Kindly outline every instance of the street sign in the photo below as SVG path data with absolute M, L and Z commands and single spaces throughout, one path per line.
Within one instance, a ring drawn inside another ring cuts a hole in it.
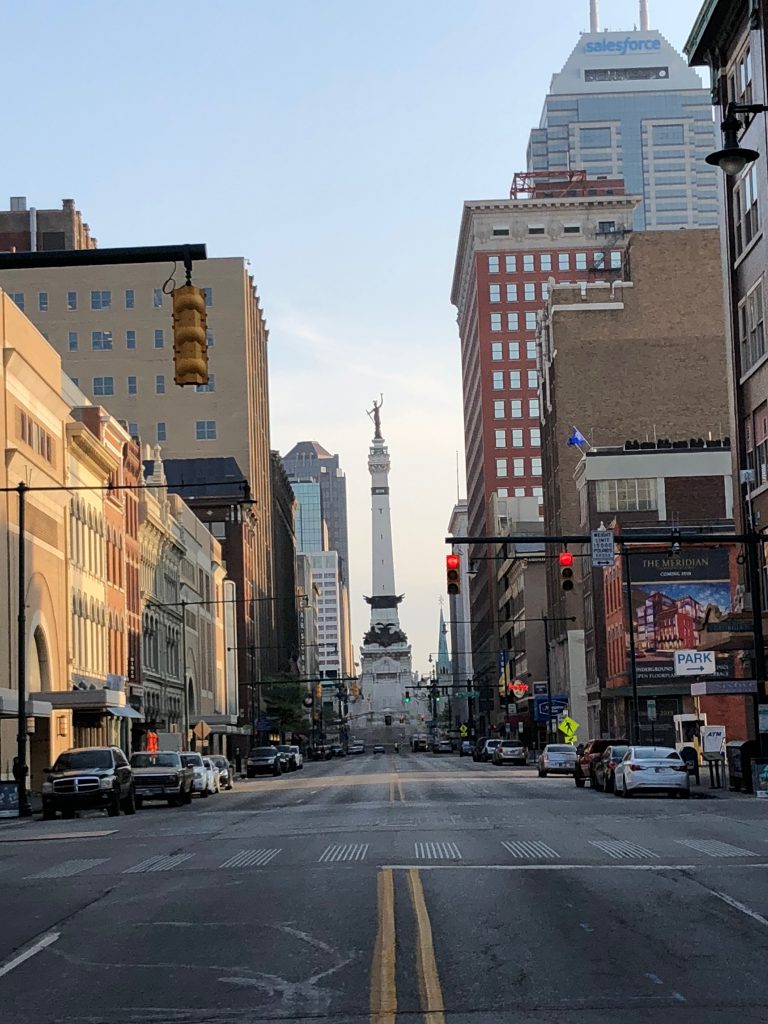
M 517 715 L 517 703 L 507 703 L 507 715 Z
M 573 719 L 566 715 L 559 723 L 557 727 L 563 734 L 566 742 L 572 742 L 576 735 L 580 724 Z
M 535 698 L 534 711 L 534 719 L 539 722 L 543 722 L 548 720 L 550 714 L 549 707 L 549 702 L 546 696 L 538 696 Z M 568 699 L 566 695 L 558 696 L 552 697 L 552 704 L 551 717 L 555 718 L 566 711 L 568 707 Z
M 466 725 L 462 724 L 459 729 L 460 735 L 462 737 L 466 737 L 468 733 L 468 729 Z
M 708 622 L 705 628 L 707 632 L 726 632 L 749 633 L 753 633 L 753 623 L 751 619 L 744 619 L 727 618 L 714 622 Z
M 647 717 L 649 721 L 654 722 L 657 720 L 657 705 L 655 699 L 648 699 L 646 703 L 646 709 Z
M 591 532 L 591 555 L 593 568 L 611 567 L 614 563 L 614 533 L 606 529 L 599 529 Z
M 211 732 L 211 729 L 205 721 L 199 721 L 193 730 L 194 737 L 201 742 L 205 742 Z
M 674 672 L 675 676 L 706 675 L 716 675 L 715 651 L 681 650 L 675 650 L 674 655 Z
M 534 696 L 546 696 L 548 692 L 548 686 L 546 682 L 533 682 L 533 692 Z

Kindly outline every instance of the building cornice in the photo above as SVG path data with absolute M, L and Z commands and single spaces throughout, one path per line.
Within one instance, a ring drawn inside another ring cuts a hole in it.
M 67 449 L 80 461 L 84 462 L 94 472 L 108 476 L 120 469 L 120 457 L 102 445 L 85 424 L 75 421 L 66 424 Z

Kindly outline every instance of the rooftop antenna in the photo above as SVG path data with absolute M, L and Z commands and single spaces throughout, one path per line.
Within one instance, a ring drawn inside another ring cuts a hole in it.
M 590 0 L 590 32 L 595 33 L 599 32 L 599 23 L 598 0 Z
M 640 30 L 645 32 L 649 31 L 649 21 L 648 0 L 640 0 Z

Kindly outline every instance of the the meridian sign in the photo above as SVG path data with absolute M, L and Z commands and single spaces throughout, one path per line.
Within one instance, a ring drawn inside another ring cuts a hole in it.
M 661 42 L 659 38 L 636 39 L 628 36 L 623 39 L 602 39 L 598 41 L 591 41 L 586 43 L 583 48 L 583 52 L 593 54 L 606 54 L 623 56 L 629 53 L 641 53 L 659 51 L 661 47 Z
M 690 650 L 676 650 L 674 654 L 674 670 L 676 676 L 698 675 L 716 675 L 716 668 L 715 655 L 713 651 Z

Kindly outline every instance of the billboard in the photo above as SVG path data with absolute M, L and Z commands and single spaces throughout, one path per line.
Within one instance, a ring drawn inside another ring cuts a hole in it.
M 632 627 L 634 631 L 637 680 L 642 683 L 675 681 L 675 652 L 680 650 L 695 651 L 699 645 L 699 633 L 708 609 L 717 619 L 733 611 L 728 548 L 686 549 L 674 555 L 667 550 L 631 552 L 629 556 L 632 585 Z M 715 655 L 715 675 L 724 678 L 733 677 L 733 652 Z

